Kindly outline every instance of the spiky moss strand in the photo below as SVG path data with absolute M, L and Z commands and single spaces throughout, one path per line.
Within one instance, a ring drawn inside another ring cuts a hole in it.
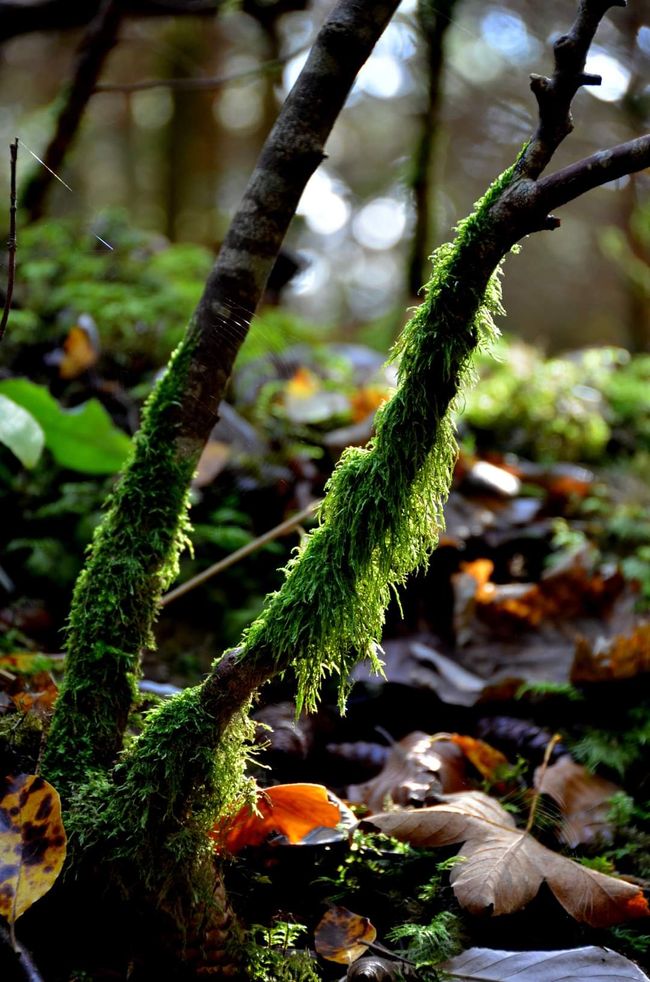
M 244 635 L 241 659 L 272 659 L 283 668 L 290 665 L 297 679 L 297 710 L 315 708 L 323 676 L 336 672 L 340 678 L 340 706 L 344 706 L 350 670 L 361 657 L 367 657 L 376 671 L 381 668 L 376 649 L 391 593 L 415 568 L 426 563 L 444 526 L 443 507 L 449 491 L 457 450 L 451 414 L 457 394 L 470 377 L 471 355 L 478 346 L 489 343 L 497 332 L 491 315 L 502 312 L 498 265 L 503 253 L 494 248 L 495 258 L 484 278 L 468 275 L 468 259 L 482 247 L 488 213 L 513 178 L 516 164 L 501 175 L 477 204 L 473 213 L 459 225 L 454 243 L 441 247 L 433 257 L 434 268 L 425 299 L 405 328 L 394 354 L 401 356 L 396 395 L 377 413 L 375 438 L 365 449 L 351 448 L 344 453 L 329 482 L 320 523 L 288 565 L 282 589 L 268 598 L 264 611 Z
M 199 686 L 186 690 L 148 713 L 144 730 L 121 757 L 110 778 L 101 775 L 76 788 L 69 805 L 66 825 L 75 857 L 109 864 L 113 880 L 128 896 L 135 887 L 169 908 L 175 903 L 187 910 L 195 901 L 205 903 L 215 882 L 207 883 L 200 872 L 212 858 L 212 846 L 207 834 L 218 816 L 233 813 L 254 796 L 252 783 L 244 776 L 248 759 L 244 746 L 252 741 L 255 725 L 248 719 L 246 706 L 224 731 L 202 707 Z
M 152 629 L 157 615 L 161 595 L 177 574 L 179 555 L 188 540 L 188 489 L 197 461 L 193 458 L 179 460 L 174 444 L 176 408 L 182 397 L 192 349 L 183 342 L 173 355 L 166 372 L 147 401 L 129 461 L 107 503 L 108 510 L 95 533 L 86 565 L 75 588 L 67 630 L 66 677 L 57 704 L 43 765 L 43 774 L 65 795 L 94 769 L 110 767 L 118 752 L 134 694 L 141 650 L 153 645 Z

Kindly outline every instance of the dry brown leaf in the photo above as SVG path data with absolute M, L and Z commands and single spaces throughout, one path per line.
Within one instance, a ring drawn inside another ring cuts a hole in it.
M 650 671 L 650 621 L 642 621 L 629 632 L 618 634 L 611 638 L 601 636 L 592 642 L 583 636 L 577 640 L 574 660 L 571 670 L 571 682 L 600 682 L 610 680 L 631 678 Z
M 464 754 L 447 735 L 442 738 L 415 731 L 405 737 L 391 748 L 382 771 L 374 778 L 362 784 L 348 786 L 347 797 L 352 802 L 365 804 L 373 811 L 387 807 L 391 803 L 403 805 L 412 804 L 424 804 L 443 793 L 466 789 L 470 786 L 465 774 Z
M 376 930 L 368 918 L 356 914 L 341 906 L 332 906 L 321 919 L 314 932 L 315 949 L 319 955 L 327 960 L 348 965 L 367 952 L 369 944 L 376 940 Z
M 564 755 L 544 771 L 541 767 L 536 770 L 533 783 L 537 790 L 552 797 L 560 807 L 563 819 L 559 834 L 562 841 L 572 848 L 597 841 L 612 841 L 612 828 L 608 818 L 611 797 L 622 790 L 617 785 L 591 773 L 583 766 L 573 761 L 569 755 Z
M 465 861 L 455 866 L 451 874 L 451 883 L 459 903 L 472 913 L 481 914 L 489 911 L 494 915 L 511 913 L 525 907 L 536 895 L 545 881 L 558 901 L 572 917 L 595 928 L 650 915 L 646 900 L 638 887 L 619 879 L 589 869 L 544 847 L 528 833 L 517 828 L 511 815 L 495 800 L 479 791 L 447 795 L 446 803 L 423 809 L 374 815 L 368 820 L 382 832 L 416 846 L 438 846 L 464 843 L 460 853 Z
M 12 923 L 51 888 L 61 869 L 66 855 L 66 838 L 62 822 L 59 796 L 55 789 L 39 776 L 22 774 L 15 777 L 5 778 L 4 793 L 0 801 L 0 914 Z

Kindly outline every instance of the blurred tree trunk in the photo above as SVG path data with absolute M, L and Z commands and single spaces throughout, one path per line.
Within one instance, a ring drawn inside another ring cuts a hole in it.
M 419 0 L 417 14 L 424 45 L 426 92 L 426 102 L 419 119 L 419 136 L 413 159 L 411 185 L 414 198 L 416 222 L 410 250 L 408 273 L 408 292 L 411 297 L 416 296 L 428 278 L 428 255 L 436 235 L 432 220 L 435 210 L 436 152 L 439 145 L 441 118 L 442 90 L 444 71 L 444 48 L 445 38 L 460 0 L 442 0 L 438 4 L 432 0 Z

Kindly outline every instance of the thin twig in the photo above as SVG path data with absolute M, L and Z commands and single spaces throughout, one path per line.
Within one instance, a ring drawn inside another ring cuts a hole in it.
M 530 833 L 532 829 L 537 811 L 539 802 L 542 792 L 543 781 L 549 764 L 552 752 L 555 747 L 561 740 L 561 735 L 557 732 L 551 738 L 545 750 L 543 761 L 539 773 L 540 774 L 531 804 L 529 815 L 525 830 L 526 833 Z
M 0 324 L 0 342 L 3 339 L 11 308 L 15 277 L 15 266 L 17 242 L 16 237 L 16 181 L 18 138 L 10 146 L 10 215 L 8 243 L 8 276 L 4 307 Z
M 162 87 L 182 91 L 211 91 L 232 83 L 266 74 L 272 73 L 284 66 L 290 59 L 302 53 L 305 49 L 301 49 L 281 57 L 263 62 L 254 68 L 226 75 L 210 77 L 190 78 L 173 78 L 147 79 L 132 83 L 100 83 L 95 86 L 95 93 L 129 93 L 143 91 Z
M 321 504 L 321 500 L 316 500 L 297 513 L 195 576 L 163 596 L 160 602 L 161 606 L 166 606 L 174 600 L 186 594 L 190 591 L 257 550 L 266 544 L 293 530 L 312 514 Z

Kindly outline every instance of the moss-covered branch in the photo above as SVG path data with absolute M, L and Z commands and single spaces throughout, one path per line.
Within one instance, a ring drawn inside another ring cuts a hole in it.
M 356 76 L 398 4 L 398 0 L 339 0 L 318 34 L 309 57 L 272 130 L 180 348 L 149 401 L 130 460 L 92 545 L 87 565 L 75 589 L 68 642 L 66 679 L 55 713 L 42 770 L 65 797 L 86 773 L 110 766 L 118 750 L 132 699 L 132 686 L 142 648 L 149 646 L 161 595 L 173 576 L 177 556 L 185 541 L 187 492 L 195 466 L 218 416 L 218 410 L 238 349 L 246 335 L 251 310 L 255 309 L 305 185 L 322 158 L 324 145 Z

